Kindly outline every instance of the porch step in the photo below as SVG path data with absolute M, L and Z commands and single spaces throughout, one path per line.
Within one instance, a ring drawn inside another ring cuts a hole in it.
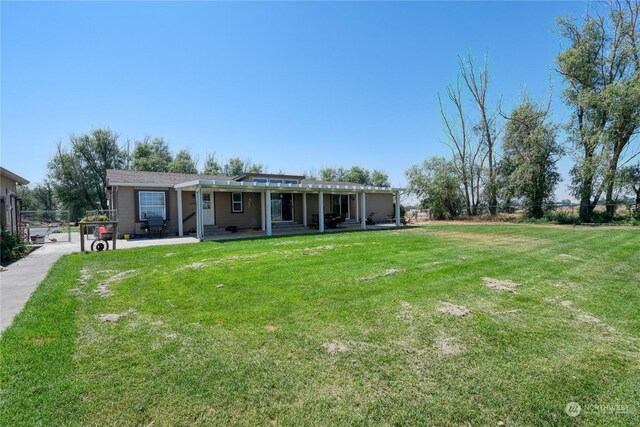
M 211 236 L 218 235 L 229 234 L 232 232 L 227 231 L 222 227 L 215 225 L 204 225 L 204 232 L 205 236 Z
M 303 230 L 306 228 L 303 224 L 295 223 L 272 223 L 272 230 L 284 231 L 299 230 Z

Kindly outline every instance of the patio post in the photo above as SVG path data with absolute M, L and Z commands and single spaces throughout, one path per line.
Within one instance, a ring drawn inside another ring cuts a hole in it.
M 196 189 L 196 223 L 197 236 L 200 241 L 204 240 L 203 216 L 202 207 L 203 203 L 202 202 L 202 190 L 199 185 Z
M 272 236 L 272 225 L 271 204 L 271 191 L 267 189 L 265 196 L 266 201 L 265 205 L 266 221 L 266 235 L 268 236 Z
M 357 222 L 360 218 L 359 213 L 359 196 L 357 192 L 355 194 L 355 218 Z
M 177 217 L 178 225 L 178 236 L 182 237 L 183 235 L 183 219 L 182 198 L 182 189 L 177 189 L 177 209 L 178 219 Z
M 398 228 L 399 227 L 401 223 L 400 212 L 400 192 L 396 190 L 395 195 L 395 224 Z
M 262 231 L 266 231 L 266 220 L 265 216 L 266 210 L 265 205 L 266 207 L 265 200 L 265 192 L 261 192 L 260 195 L 261 216 L 261 227 Z
M 319 208 L 318 228 L 321 233 L 325 231 L 324 214 L 323 192 L 321 191 L 320 191 L 318 196 L 319 198 L 318 202 Z
M 361 220 L 361 226 L 362 230 L 366 230 L 366 195 L 364 191 L 362 193 L 362 201 Z
M 302 193 L 303 201 L 302 199 L 303 205 L 303 226 L 306 228 L 308 224 L 307 223 L 307 200 L 306 193 Z

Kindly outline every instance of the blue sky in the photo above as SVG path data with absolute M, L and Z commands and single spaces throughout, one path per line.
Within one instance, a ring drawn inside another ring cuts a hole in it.
M 554 85 L 553 118 L 561 123 L 569 118 L 560 98 L 562 80 L 553 70 L 553 60 L 563 47 L 553 20 L 569 13 L 581 17 L 585 2 L 325 2 L 213 3 L 143 2 L 51 3 L 3 1 L 1 7 L 1 164 L 36 183 L 46 177 L 47 163 L 58 141 L 67 142 L 70 134 L 85 133 L 96 127 L 108 127 L 119 134 L 122 141 L 140 139 L 147 135 L 167 138 L 173 151 L 187 147 L 203 161 L 207 152 L 215 152 L 221 160 L 238 155 L 266 165 L 270 172 L 285 171 L 297 173 L 333 166 L 357 165 L 385 170 L 394 186 L 405 186 L 404 169 L 432 155 L 448 155 L 436 95 L 456 79 L 458 56 L 470 51 L 480 62 L 487 53 L 491 72 L 491 94 L 494 101 L 501 97 L 504 111 L 509 111 L 525 89 L 535 100 L 548 97 L 550 80 Z M 565 158 L 559 166 L 565 176 L 571 162 Z M 565 181 L 559 188 L 558 197 L 566 197 Z

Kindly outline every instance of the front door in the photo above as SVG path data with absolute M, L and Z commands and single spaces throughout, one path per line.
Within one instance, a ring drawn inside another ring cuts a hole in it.
M 215 225 L 214 206 L 214 197 L 213 192 L 207 191 L 203 191 L 202 194 L 203 223 L 205 225 Z
M 331 194 L 331 212 L 338 215 L 344 215 L 345 220 L 346 219 L 350 218 L 349 205 L 349 195 L 339 195 Z
M 273 193 L 272 195 L 271 204 L 272 222 L 288 222 L 293 221 L 294 217 L 293 208 L 293 193 Z

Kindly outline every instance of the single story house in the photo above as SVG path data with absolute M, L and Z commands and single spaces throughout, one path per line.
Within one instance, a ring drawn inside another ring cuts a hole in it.
M 325 214 L 338 214 L 345 222 L 366 229 L 366 218 L 370 216 L 377 222 L 393 217 L 400 226 L 399 202 L 394 205 L 394 200 L 399 200 L 401 188 L 375 187 L 353 183 L 310 180 L 300 175 L 248 173 L 237 177 L 121 170 L 107 170 L 107 192 L 110 209 L 118 211 L 119 234 L 142 234 L 146 218 L 161 216 L 166 220 L 167 232 L 181 236 L 187 233 L 194 233 L 200 239 L 223 232 L 231 228 L 239 230 L 261 230 L 270 237 L 275 229 L 291 229 L 315 226 L 322 233 L 325 229 Z
M 22 177 L 0 166 L 0 224 L 1 228 L 15 234 L 19 233 L 19 226 L 18 222 L 20 216 L 18 202 L 20 200 L 17 194 L 17 185 L 28 185 L 29 181 Z

